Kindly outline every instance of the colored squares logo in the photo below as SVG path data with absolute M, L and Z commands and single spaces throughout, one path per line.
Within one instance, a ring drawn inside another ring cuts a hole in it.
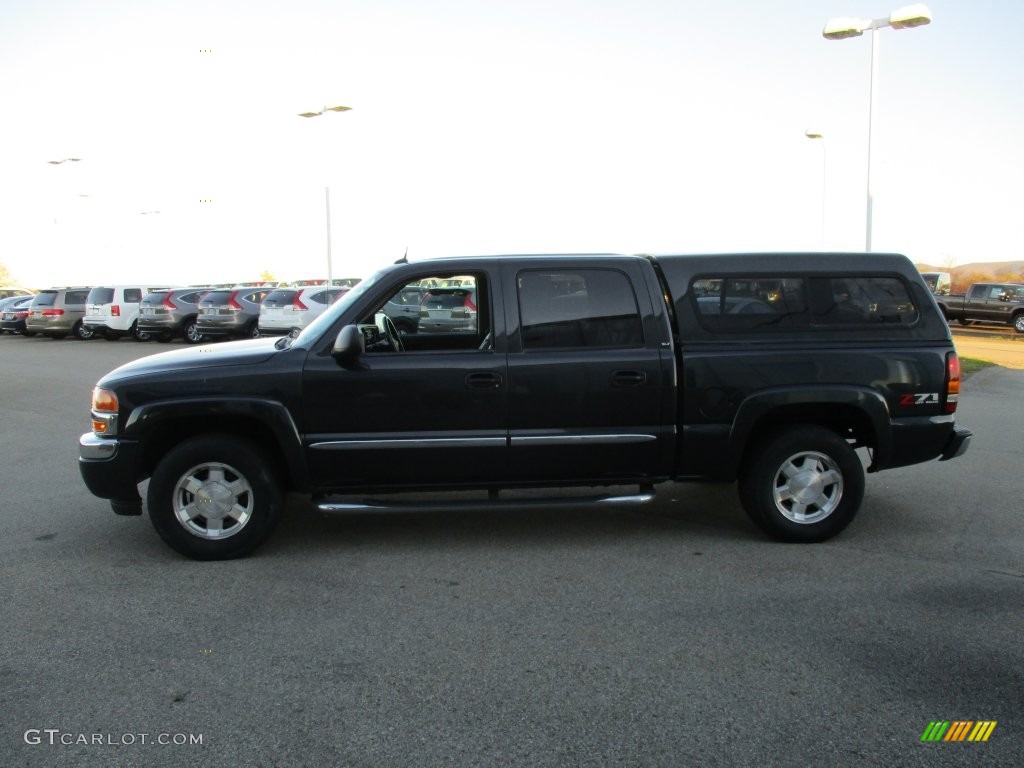
M 988 741 L 998 721 L 931 721 L 921 736 L 921 742 L 961 742 L 966 741 L 975 742 Z

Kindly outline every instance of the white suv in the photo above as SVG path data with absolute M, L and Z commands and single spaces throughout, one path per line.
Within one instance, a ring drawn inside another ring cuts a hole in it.
M 140 313 L 139 306 L 143 297 L 156 290 L 162 290 L 158 287 L 130 286 L 99 286 L 91 288 L 86 301 L 86 311 L 82 322 L 95 333 L 109 340 L 116 340 L 124 336 L 132 335 L 139 341 L 148 340 L 150 334 L 137 332 L 137 321 Z
M 277 288 L 270 292 L 261 304 L 258 325 L 261 334 L 272 335 L 287 334 L 300 331 L 322 312 L 342 294 L 349 290 L 346 286 L 328 288 L 322 285 L 317 286 Z

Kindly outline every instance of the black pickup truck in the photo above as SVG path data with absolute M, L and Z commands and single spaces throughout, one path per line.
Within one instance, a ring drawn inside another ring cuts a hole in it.
M 516 488 L 600 487 L 570 502 L 638 503 L 650 499 L 658 482 L 694 480 L 738 481 L 740 499 L 753 521 L 775 538 L 792 541 L 823 541 L 847 527 L 863 500 L 865 462 L 869 472 L 958 456 L 966 450 L 971 433 L 955 424 L 960 368 L 947 326 L 915 267 L 904 256 L 876 254 L 738 254 L 657 257 L 602 255 L 478 257 L 397 263 L 364 280 L 295 338 L 252 340 L 157 354 L 122 366 L 99 380 L 92 397 L 92 430 L 80 438 L 80 470 L 88 488 L 122 515 L 142 514 L 138 483 L 149 477 L 147 508 L 157 532 L 177 551 L 197 559 L 230 558 L 248 553 L 268 536 L 282 514 L 284 492 L 305 492 L 324 511 L 428 507 L 423 490 L 474 490 L 483 497 L 468 504 L 556 504 L 563 499 L 507 492 Z M 421 295 L 417 332 L 399 333 L 386 311 L 403 292 Z M 380 493 L 420 492 L 418 500 L 384 501 Z
M 966 295 L 937 296 L 936 300 L 940 309 L 948 321 L 956 321 L 965 326 L 975 322 L 985 324 L 1011 325 L 1017 333 L 1024 333 L 1024 283 L 1000 283 L 992 282 L 971 284 Z

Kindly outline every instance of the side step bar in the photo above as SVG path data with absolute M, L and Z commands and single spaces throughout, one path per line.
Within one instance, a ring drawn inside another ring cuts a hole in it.
M 500 499 L 496 492 L 490 492 L 488 498 L 467 500 L 394 501 L 377 499 L 365 499 L 361 501 L 350 501 L 334 500 L 330 497 L 315 497 L 312 502 L 318 510 L 325 513 L 362 512 L 440 512 L 483 508 L 506 509 L 549 507 L 574 507 L 590 505 L 637 506 L 652 501 L 656 495 L 653 489 L 641 489 L 638 493 L 626 495 L 609 495 L 515 499 L 515 498 Z

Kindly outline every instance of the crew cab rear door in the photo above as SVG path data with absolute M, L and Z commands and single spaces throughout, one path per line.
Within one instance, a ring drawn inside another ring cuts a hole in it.
M 637 259 L 596 258 L 505 262 L 502 275 L 508 336 L 509 473 L 522 481 L 638 481 L 659 473 L 673 429 L 666 423 L 666 394 L 671 394 L 675 370 L 670 345 L 651 335 L 653 304 Z

